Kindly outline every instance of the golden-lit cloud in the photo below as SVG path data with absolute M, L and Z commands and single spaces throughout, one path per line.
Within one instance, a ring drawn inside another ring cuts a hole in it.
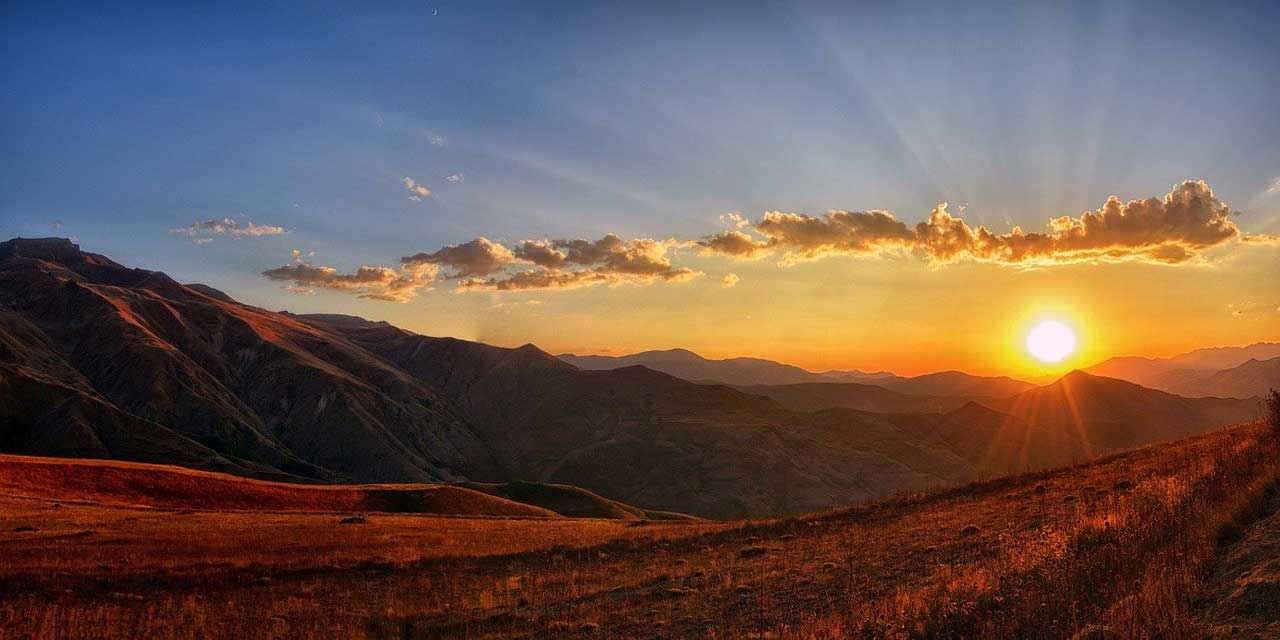
M 1230 218 L 1231 211 L 1203 181 L 1185 181 L 1164 196 L 1124 202 L 1112 195 L 1098 210 L 1085 212 L 1078 218 L 1067 216 L 1051 219 L 1044 233 L 1025 233 L 1017 227 L 1004 234 L 995 234 L 981 226 L 972 230 L 963 220 L 950 216 L 944 204 L 935 209 L 928 220 L 917 225 L 915 231 L 917 246 L 933 261 L 943 263 L 964 258 L 1015 265 L 1038 265 L 1089 262 L 1137 261 L 1170 264 L 1183 263 L 1200 257 L 1203 251 L 1241 237 L 1240 230 Z
M 452 278 L 468 278 L 493 274 L 498 272 L 514 262 L 516 258 L 506 246 L 481 237 L 461 244 L 447 246 L 431 253 L 420 253 L 400 259 L 405 266 L 426 264 L 441 265 L 450 267 L 456 271 L 447 277 Z
M 674 240 L 657 240 L 645 238 L 625 240 L 615 234 L 608 234 L 597 240 L 573 239 L 524 241 L 511 253 L 517 259 L 541 268 L 518 271 L 499 278 L 471 279 L 460 283 L 459 290 L 494 290 L 569 289 L 601 284 L 617 285 L 625 283 L 642 284 L 686 281 L 701 274 L 689 267 L 673 267 L 667 251 L 681 244 Z
M 314 295 L 314 288 L 320 288 L 348 292 L 363 298 L 395 302 L 406 302 L 415 297 L 419 289 L 430 284 L 437 275 L 438 268 L 431 264 L 406 265 L 400 270 L 384 267 L 361 266 L 354 273 L 344 274 L 331 267 L 314 265 L 299 259 L 295 254 L 295 263 L 262 272 L 268 279 L 290 283 L 285 289 L 304 295 Z
M 983 226 L 973 227 L 949 212 L 945 202 L 934 209 L 926 220 L 911 228 L 890 213 L 881 211 L 857 212 L 833 211 L 820 218 L 796 213 L 769 212 L 749 227 L 764 237 L 760 241 L 740 231 L 720 232 L 697 241 L 703 252 L 748 259 L 776 250 L 785 251 L 781 265 L 836 255 L 864 255 L 911 250 L 938 264 L 969 260 L 1020 266 L 1040 266 L 1071 263 L 1136 261 L 1177 265 L 1200 258 L 1204 251 L 1236 239 L 1253 244 L 1273 244 L 1274 236 L 1244 235 L 1230 218 L 1232 212 L 1203 181 L 1185 181 L 1165 195 L 1126 202 L 1112 195 L 1100 208 L 1077 217 L 1064 216 L 1048 220 L 1045 232 L 1025 232 L 1017 227 L 1006 233 L 995 233 Z
M 771 253 L 768 243 L 754 239 L 748 234 L 735 230 L 717 233 L 698 240 L 697 245 L 701 247 L 704 255 L 718 254 L 740 259 L 754 259 L 762 257 Z
M 1268 234 L 1245 234 L 1241 236 L 1241 241 L 1246 244 L 1266 246 L 1280 246 L 1280 236 Z
M 405 176 L 402 181 L 405 187 L 410 192 L 409 199 L 416 202 L 421 202 L 423 198 L 429 197 L 432 193 L 426 186 L 414 180 L 412 177 Z
M 458 291 L 504 291 L 574 289 L 600 284 L 613 285 L 688 281 L 702 272 L 671 262 L 676 249 L 693 248 L 702 256 L 749 260 L 779 254 L 779 267 L 832 256 L 917 255 L 935 267 L 964 260 L 1022 267 L 1039 267 L 1086 262 L 1142 262 L 1174 265 L 1203 260 L 1205 251 L 1233 242 L 1280 246 L 1280 236 L 1243 233 L 1231 218 L 1234 214 L 1203 181 L 1185 181 L 1164 195 L 1125 202 L 1112 195 L 1097 210 L 1049 219 L 1043 231 L 1025 232 L 1017 226 L 1002 234 L 980 225 L 975 228 L 949 211 L 947 203 L 937 205 L 924 220 L 912 226 L 886 211 L 831 211 L 821 216 L 779 211 L 766 212 L 754 223 L 737 213 L 721 215 L 721 222 L 733 228 L 691 241 L 644 238 L 626 239 L 611 233 L 596 239 L 556 239 L 524 240 L 509 247 L 484 237 L 401 258 L 401 270 L 370 266 L 348 275 L 326 267 L 314 267 L 295 254 L 295 264 L 265 272 L 268 278 L 291 281 L 296 286 L 349 290 L 365 297 L 403 301 L 448 268 Z M 212 228 L 211 233 L 249 233 L 251 227 L 238 227 L 230 220 L 197 222 L 192 228 Z M 725 289 L 738 284 L 737 274 L 727 274 L 719 282 Z

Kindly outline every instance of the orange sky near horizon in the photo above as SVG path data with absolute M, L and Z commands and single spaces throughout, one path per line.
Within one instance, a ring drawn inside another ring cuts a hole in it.
M 395 325 L 429 335 L 450 335 L 510 347 L 530 342 L 551 353 L 619 355 L 652 349 L 687 348 L 709 358 L 760 357 L 819 371 L 834 369 L 890 370 L 905 376 L 955 368 L 977 374 L 1032 378 L 1051 377 L 1119 355 L 1166 357 L 1198 348 L 1280 340 L 1280 292 L 1274 274 L 1280 273 L 1280 253 L 1264 247 L 1231 247 L 1202 265 L 1080 264 L 1028 269 L 964 262 L 935 269 L 909 256 L 872 258 L 836 257 L 780 269 L 769 260 L 728 265 L 710 259 L 695 265 L 707 274 L 691 282 L 662 286 L 617 286 L 568 291 L 465 293 L 422 297 L 422 305 L 380 305 L 367 307 Z M 1044 364 L 1031 357 L 1024 346 L 1026 332 L 1044 318 L 1061 320 L 1077 331 L 1078 350 L 1060 363 Z M 735 287 L 723 288 L 719 277 L 730 270 L 740 277 Z

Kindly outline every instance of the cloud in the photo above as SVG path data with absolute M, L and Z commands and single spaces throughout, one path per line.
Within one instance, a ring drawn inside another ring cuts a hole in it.
M 973 229 L 961 218 L 951 215 L 945 202 L 937 206 L 926 220 L 911 228 L 887 211 L 833 211 L 820 218 L 796 213 L 769 212 L 749 227 L 765 238 L 759 241 L 740 231 L 720 232 L 697 241 L 703 252 L 750 259 L 774 250 L 785 251 L 781 266 L 833 255 L 861 255 L 913 251 L 937 265 L 963 260 L 970 260 L 1018 266 L 1040 266 L 1086 262 L 1139 262 L 1178 264 L 1200 259 L 1204 251 L 1236 239 L 1249 243 L 1272 244 L 1275 237 L 1266 235 L 1244 236 L 1230 218 L 1232 212 L 1203 181 L 1185 181 L 1163 196 L 1123 202 L 1113 195 L 1097 210 L 1084 212 L 1080 217 L 1064 216 L 1048 220 L 1045 231 L 1028 233 L 1015 226 L 1008 233 L 995 233 L 982 226 Z
M 431 192 L 426 186 L 415 181 L 412 177 L 405 176 L 402 181 L 406 189 L 410 192 L 409 199 L 416 202 L 421 202 L 423 198 L 429 197 Z
M 731 212 L 720 216 L 720 220 L 722 224 L 733 226 L 737 228 L 742 228 L 750 226 L 752 222 L 737 212 Z
M 550 289 L 573 289 L 599 284 L 618 285 L 626 283 L 645 284 L 656 282 L 681 282 L 697 277 L 700 273 L 690 268 L 672 266 L 667 251 L 682 244 L 675 240 L 657 240 L 645 238 L 625 240 L 615 234 L 608 234 L 597 240 L 574 239 L 544 240 L 525 240 L 511 253 L 517 260 L 535 265 L 540 269 L 523 270 L 487 279 L 470 279 L 459 283 L 459 290 L 491 290 L 500 291 Z
M 1245 234 L 1241 236 L 1241 242 L 1248 244 L 1266 246 L 1280 246 L 1280 236 L 1268 234 Z
M 1083 262 L 1111 262 L 1134 261 L 1170 264 L 1184 263 L 1201 257 L 1203 251 L 1241 236 L 1239 229 L 1230 219 L 1231 211 L 1203 181 L 1187 181 L 1175 186 L 1167 195 L 1123 202 L 1113 195 L 1098 210 L 1085 212 L 1078 218 L 1067 216 L 1050 219 L 1045 233 L 1025 233 L 1016 226 L 1007 234 L 994 234 L 981 225 L 975 230 L 947 213 L 945 205 L 940 205 L 927 220 L 916 226 L 917 245 L 935 262 L 943 263 L 966 257 L 981 261 L 1020 265 L 1065 264 Z
M 763 241 L 757 241 L 747 234 L 740 231 L 733 230 L 717 233 L 699 240 L 695 243 L 701 247 L 703 255 L 710 255 L 719 254 L 741 259 L 754 259 L 762 257 L 771 253 L 768 243 Z
M 779 267 L 830 256 L 916 255 L 936 267 L 964 260 L 1022 267 L 1035 267 L 1086 262 L 1142 262 L 1174 265 L 1204 260 L 1205 251 L 1231 242 L 1280 246 L 1280 236 L 1262 234 L 1244 235 L 1231 218 L 1234 214 L 1203 181 L 1185 181 L 1162 196 L 1124 202 L 1112 195 L 1097 210 L 1049 219 L 1041 232 L 1025 232 L 1016 226 L 1002 234 L 982 226 L 972 227 L 942 202 L 924 220 L 912 226 L 887 211 L 831 211 L 819 217 L 793 212 L 769 211 L 753 222 L 734 212 L 721 216 L 721 221 L 733 228 L 694 240 L 640 238 L 626 239 L 611 233 L 596 239 L 530 239 L 508 246 L 483 237 L 402 258 L 400 271 L 384 267 L 363 267 L 353 274 L 342 274 L 331 268 L 311 266 L 298 251 L 293 254 L 294 264 L 265 272 L 268 278 L 291 281 L 295 286 L 349 290 L 366 297 L 404 301 L 447 269 L 457 291 L 506 291 L 571 289 L 592 286 L 688 281 L 703 274 L 691 268 L 674 264 L 671 259 L 678 249 L 695 248 L 701 255 L 753 259 L 781 253 Z M 198 222 L 192 229 L 216 229 L 210 233 L 236 233 L 233 220 Z M 722 276 L 720 286 L 727 288 L 739 283 L 736 273 Z M 410 178 L 405 178 L 406 188 L 421 187 Z
M 519 259 L 546 268 L 557 269 L 566 265 L 567 257 L 566 253 L 556 248 L 550 241 L 542 240 L 525 240 L 519 244 L 513 253 Z
M 445 180 L 450 183 L 456 184 L 465 182 L 465 178 L 464 174 L 460 173 L 454 173 L 446 176 Z
M 913 235 L 909 228 L 890 213 L 882 211 L 831 211 L 820 218 L 803 214 L 772 211 L 764 214 L 761 220 L 748 226 L 763 237 L 763 241 L 737 230 L 722 232 L 700 239 L 697 244 L 702 247 L 704 254 L 722 254 L 737 258 L 754 259 L 778 250 L 784 251 L 782 266 L 832 255 L 871 254 L 887 250 L 908 248 L 913 243 Z
M 501 244 L 493 242 L 484 237 L 480 237 L 462 244 L 447 246 L 431 253 L 421 253 L 401 258 L 402 264 L 409 265 L 428 264 L 449 266 L 455 270 L 448 278 L 468 278 L 493 274 L 503 269 L 514 262 L 516 258 L 511 251 Z
M 445 142 L 445 138 L 443 136 L 432 134 L 429 138 L 431 144 L 435 146 L 443 146 Z
M 49 224 L 50 230 L 55 231 L 61 230 L 65 225 L 62 220 L 58 219 L 60 220 L 55 220 Z
M 288 282 L 287 290 L 304 295 L 314 295 L 314 289 L 319 288 L 349 292 L 363 298 L 396 302 L 407 302 L 416 296 L 418 290 L 430 284 L 436 277 L 438 268 L 430 264 L 407 265 L 399 270 L 386 267 L 361 266 L 354 273 L 344 274 L 329 266 L 318 266 L 299 260 L 295 257 L 295 263 L 262 272 L 269 280 Z
M 1271 194 L 1280 194 L 1280 176 L 1272 178 L 1266 189 L 1266 193 Z
M 212 236 L 227 236 L 235 238 L 264 236 L 269 235 L 279 235 L 285 233 L 284 227 L 269 225 L 259 225 L 252 222 L 242 223 L 231 218 L 223 218 L 219 219 L 213 218 L 197 220 L 187 227 L 169 229 L 170 234 L 188 237 L 198 244 L 203 244 L 212 240 Z

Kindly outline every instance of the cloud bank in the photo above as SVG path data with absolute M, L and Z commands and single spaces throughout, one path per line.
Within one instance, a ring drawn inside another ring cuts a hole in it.
M 455 281 L 454 291 L 515 291 L 569 289 L 605 285 L 671 283 L 687 281 L 702 275 L 700 271 L 671 263 L 673 255 L 687 247 L 706 257 L 753 260 L 776 255 L 779 267 L 836 256 L 914 255 L 937 267 L 965 260 L 1017 267 L 1047 267 L 1074 263 L 1133 262 L 1173 265 L 1202 261 L 1207 250 L 1233 242 L 1280 246 L 1280 238 L 1264 234 L 1244 235 L 1230 217 L 1234 214 L 1203 181 L 1185 181 L 1164 195 L 1125 202 L 1112 195 L 1097 210 L 1049 219 L 1042 231 L 1026 232 L 1016 226 L 1001 234 L 982 226 L 972 227 L 963 218 L 951 214 L 946 203 L 939 204 L 923 221 L 911 226 L 888 211 L 831 211 L 821 216 L 771 210 L 754 222 L 734 212 L 720 217 L 730 229 L 692 240 L 639 238 L 625 239 L 611 232 L 598 239 L 529 239 L 507 245 L 484 237 L 400 258 L 400 268 L 366 267 L 345 275 L 330 267 L 316 267 L 295 256 L 294 264 L 263 272 L 267 278 L 290 282 L 293 288 L 323 288 L 348 291 L 367 298 L 405 302 L 447 269 L 446 279 Z M 719 280 L 722 287 L 736 286 L 739 277 L 732 273 Z
M 834 255 L 868 255 L 889 252 L 920 254 L 935 265 L 967 260 L 1019 266 L 1045 266 L 1086 262 L 1138 262 L 1180 264 L 1201 258 L 1205 250 L 1236 240 L 1268 244 L 1270 236 L 1244 236 L 1230 218 L 1232 212 L 1203 181 L 1185 181 L 1163 196 L 1123 202 L 1113 195 L 1097 210 L 1084 212 L 1080 217 L 1065 216 L 1049 219 L 1044 232 L 1025 232 L 1016 226 L 1006 233 L 995 233 L 983 226 L 974 227 L 949 212 L 946 202 L 937 206 L 926 220 L 911 227 L 886 211 L 833 211 L 820 218 L 796 213 L 768 212 L 758 221 L 748 225 L 760 238 L 735 230 L 710 235 L 697 241 L 703 252 L 748 260 L 780 252 L 783 266 Z
M 314 295 L 316 288 L 348 292 L 363 298 L 394 302 L 407 302 L 415 297 L 418 290 L 431 284 L 438 274 L 438 268 L 431 264 L 406 265 L 399 270 L 383 267 L 361 266 L 354 273 L 344 274 L 332 267 L 314 265 L 302 259 L 299 251 L 295 250 L 293 264 L 263 271 L 262 275 L 271 280 L 289 283 L 286 290 L 303 295 Z

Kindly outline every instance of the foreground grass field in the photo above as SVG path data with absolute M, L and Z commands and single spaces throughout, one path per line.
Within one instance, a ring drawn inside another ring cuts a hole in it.
M 1226 554 L 1261 528 L 1247 525 L 1274 507 L 1273 487 L 1280 476 L 1280 449 L 1274 435 L 1255 425 L 1110 457 L 1091 464 L 785 519 L 716 523 L 630 521 L 533 517 L 448 517 L 414 514 L 367 514 L 353 519 L 350 506 L 329 510 L 231 511 L 130 506 L 127 497 L 42 495 L 39 483 L 0 489 L 0 635 L 4 637 L 655 637 L 703 636 L 716 637 L 1200 637 L 1205 634 L 1270 633 L 1265 622 L 1243 627 L 1213 599 L 1232 592 L 1222 573 Z

